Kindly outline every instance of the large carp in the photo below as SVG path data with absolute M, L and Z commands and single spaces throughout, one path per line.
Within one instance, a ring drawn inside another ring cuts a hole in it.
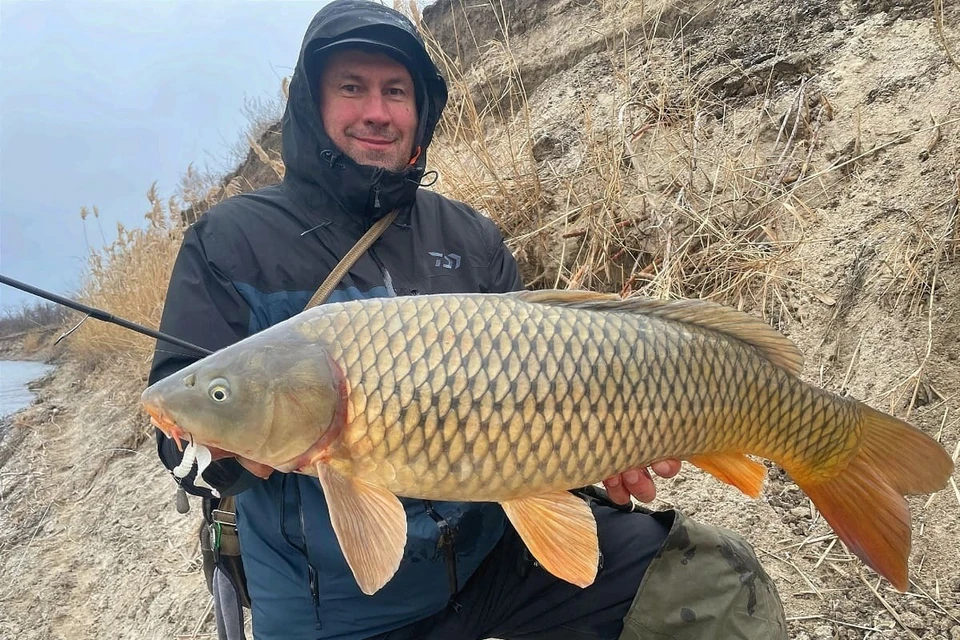
M 584 587 L 595 579 L 599 557 L 595 520 L 586 502 L 566 491 L 660 459 L 682 458 L 757 498 L 767 469 L 745 453 L 778 462 L 814 503 L 848 548 L 900 590 L 906 590 L 911 536 L 910 515 L 903 495 L 941 490 L 952 472 L 953 462 L 939 443 L 911 425 L 852 399 L 831 394 L 799 380 L 803 356 L 785 336 L 751 315 L 706 301 L 634 299 L 585 292 L 547 291 L 504 294 L 435 295 L 364 300 L 318 306 L 210 355 L 144 390 L 141 401 L 157 426 L 169 436 L 223 449 L 280 471 L 317 475 L 327 500 L 333 528 L 358 585 L 367 595 L 377 592 L 397 571 L 406 542 L 406 517 L 398 496 L 436 500 L 498 502 L 540 565 L 558 577 Z

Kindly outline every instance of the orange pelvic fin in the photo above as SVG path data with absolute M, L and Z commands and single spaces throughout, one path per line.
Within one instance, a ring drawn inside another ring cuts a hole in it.
M 563 491 L 515 499 L 501 503 L 505 513 L 531 553 L 544 568 L 555 576 L 580 587 L 586 587 L 593 583 L 597 575 L 599 560 L 599 545 L 596 522 L 591 509 L 586 502 L 570 493 Z
M 345 558 L 361 590 L 368 595 L 374 594 L 393 577 L 401 562 L 407 535 L 407 523 L 405 511 L 399 499 L 387 489 L 369 483 L 361 479 L 344 475 L 327 464 L 318 463 L 316 467 L 328 506 L 333 528 Z
M 953 462 L 940 444 L 919 430 L 898 419 L 875 410 L 865 405 L 860 405 L 863 416 L 862 443 L 843 471 L 828 480 L 822 480 L 814 476 L 804 480 L 804 470 L 787 470 L 850 550 L 902 592 L 909 588 L 908 561 L 911 545 L 910 513 L 904 495 L 936 492 L 944 487 L 953 471 Z
M 752 498 L 756 498 L 760 496 L 767 470 L 765 466 L 749 458 L 744 454 L 730 452 L 724 453 L 690 456 L 687 460 L 699 468 L 726 483 L 738 488 L 744 493 Z

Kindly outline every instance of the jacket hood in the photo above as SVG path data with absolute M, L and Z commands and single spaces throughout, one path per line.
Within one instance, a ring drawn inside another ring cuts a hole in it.
M 409 208 L 413 203 L 425 171 L 427 150 L 447 99 L 447 85 L 431 59 L 414 25 L 403 14 L 371 0 L 335 0 L 321 9 L 312 20 L 305 34 L 296 66 L 289 85 L 288 98 L 282 121 L 282 157 L 285 167 L 284 182 L 303 198 L 308 206 L 321 203 L 332 196 L 348 214 L 369 220 L 382 216 L 394 208 Z M 318 83 L 325 52 L 324 47 L 345 39 L 355 39 L 379 43 L 402 53 L 416 85 L 418 117 L 418 130 L 414 143 L 416 161 L 400 172 L 358 164 L 337 148 L 324 130 L 318 107 Z

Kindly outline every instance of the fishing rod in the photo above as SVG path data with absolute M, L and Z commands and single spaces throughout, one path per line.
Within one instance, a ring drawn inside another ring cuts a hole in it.
M 118 317 L 104 311 L 72 300 L 19 281 L 0 274 L 0 283 L 13 287 L 75 310 L 80 311 L 95 319 L 114 324 L 140 333 L 193 351 L 198 354 L 205 356 L 213 353 L 212 351 L 183 340 Z M 60 337 L 61 339 L 76 329 L 76 327 Z

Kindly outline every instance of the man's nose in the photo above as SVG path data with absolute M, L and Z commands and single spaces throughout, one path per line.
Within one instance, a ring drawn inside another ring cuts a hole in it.
M 385 97 L 379 94 L 371 94 L 365 102 L 363 115 L 364 120 L 372 124 L 382 125 L 389 124 L 391 117 L 386 99 Z

